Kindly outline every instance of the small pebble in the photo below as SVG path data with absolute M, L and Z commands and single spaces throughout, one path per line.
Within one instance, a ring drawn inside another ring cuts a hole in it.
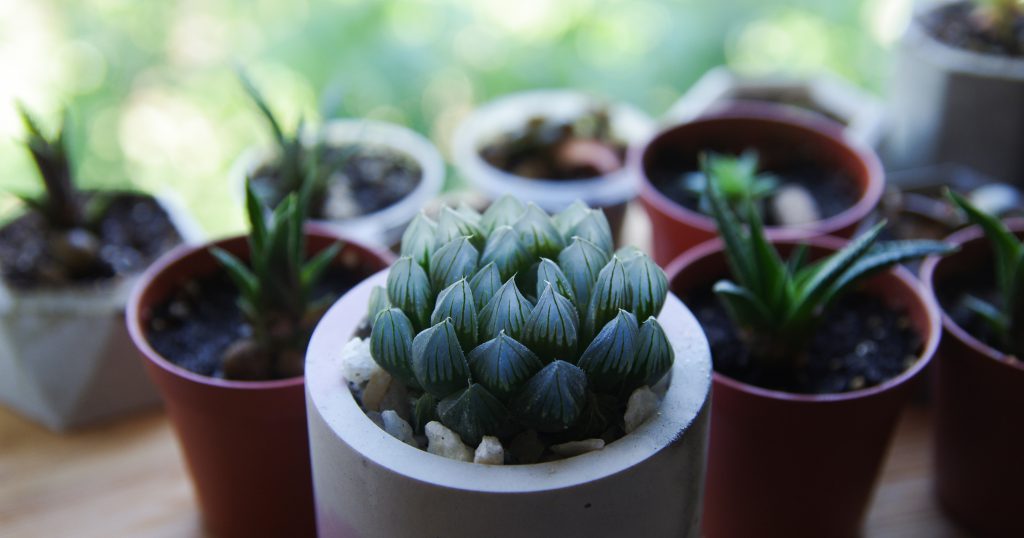
M 566 457 L 571 457 L 594 451 L 603 449 L 605 445 L 604 439 L 587 439 L 585 440 L 569 442 L 551 446 L 550 450 L 556 454 Z
M 381 369 L 379 369 L 373 373 L 362 394 L 362 402 L 364 409 L 368 410 L 377 411 L 381 410 L 381 403 L 387 391 L 392 379 L 389 373 Z
M 821 216 L 816 201 L 809 191 L 801 186 L 792 184 L 787 184 L 780 187 L 771 198 L 771 209 L 776 221 L 782 226 L 794 226 L 807 224 L 820 220 Z
M 625 428 L 625 432 L 628 434 L 640 427 L 647 419 L 656 413 L 660 403 L 656 394 L 648 386 L 642 386 L 634 391 L 630 396 L 627 403 L 627 408 L 624 416 Z
M 458 434 L 436 421 L 431 421 L 425 425 L 425 430 L 428 440 L 428 446 L 427 451 L 432 454 L 460 461 L 472 462 L 474 458 L 474 451 L 464 444 Z
M 414 447 L 418 447 L 413 435 L 413 430 L 409 423 L 402 419 L 395 411 L 389 409 L 383 411 L 381 415 L 384 430 L 397 439 Z
M 368 382 L 374 373 L 382 370 L 372 357 L 369 350 L 369 339 L 353 338 L 342 349 L 340 353 L 340 359 L 342 363 L 342 375 L 349 381 L 357 385 Z
M 483 436 L 481 442 L 476 449 L 473 460 L 474 463 L 494 465 L 502 465 L 504 462 L 504 450 L 498 438 L 491 436 Z
M 865 378 L 862 376 L 856 376 L 850 380 L 850 389 L 855 390 L 865 387 Z

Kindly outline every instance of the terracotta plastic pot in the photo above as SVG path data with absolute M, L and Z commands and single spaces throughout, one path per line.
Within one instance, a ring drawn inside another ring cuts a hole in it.
M 942 505 L 958 522 L 985 536 L 1024 536 L 1024 520 L 1021 516 L 1021 487 L 1024 479 L 1024 364 L 981 342 L 954 322 L 948 315 L 943 315 L 943 339 L 937 354 L 934 384 L 936 490 Z M 928 258 L 921 267 L 922 280 L 932 292 L 941 291 L 951 280 L 965 277 L 993 279 L 994 264 L 990 244 L 979 229 L 974 227 L 952 234 L 947 241 L 960 245 L 961 250 L 944 258 Z M 1018 219 L 1010 225 L 1019 237 L 1024 237 L 1024 221 Z
M 359 323 L 348 313 L 365 311 L 372 286 L 385 284 L 386 272 L 381 272 L 347 293 L 324 317 L 313 335 L 306 359 L 307 402 L 318 528 L 321 538 L 358 537 L 443 536 L 447 538 L 547 536 L 581 537 L 596 536 L 698 537 L 708 420 L 711 365 L 706 339 L 692 314 L 671 294 L 659 318 L 677 354 L 670 385 L 658 413 L 635 431 L 598 451 L 559 461 L 527 465 L 495 466 L 462 462 L 436 456 L 400 442 L 374 424 L 359 407 L 345 383 L 338 354 Z
M 153 309 L 187 281 L 222 270 L 205 245 L 200 247 L 182 247 L 164 256 L 146 272 L 132 294 L 127 311 L 128 330 L 162 396 L 192 479 L 206 527 L 218 536 L 311 536 L 315 535 L 304 398 L 304 381 L 302 377 L 260 382 L 226 380 L 199 375 L 178 366 L 158 354 L 148 343 L 145 327 Z M 335 263 L 367 275 L 388 265 L 392 256 L 347 240 Z M 307 228 L 307 251 L 318 252 L 341 238 L 322 229 Z M 249 253 L 246 237 L 232 237 L 212 244 L 244 258 Z
M 757 150 L 762 164 L 769 168 L 775 163 L 786 162 L 795 154 L 807 159 L 813 159 L 825 167 L 843 170 L 856 182 L 859 196 L 854 205 L 834 216 L 799 227 L 772 228 L 772 236 L 780 238 L 800 238 L 830 235 L 849 237 L 877 205 L 884 190 L 884 172 L 874 152 L 844 136 L 838 124 L 778 105 L 748 102 L 738 103 L 726 110 L 710 113 L 694 121 L 669 128 L 656 135 L 645 147 L 632 148 L 629 165 L 640 179 L 639 196 L 651 220 L 653 232 L 653 258 L 663 266 L 687 249 L 716 236 L 716 227 L 712 218 L 678 204 L 660 191 L 652 178 L 652 172 L 663 167 L 696 169 L 700 153 L 707 151 L 736 154 L 748 149 Z
M 923 338 L 922 354 L 910 369 L 880 385 L 846 393 L 817 395 L 797 394 L 760 388 L 717 373 L 713 375 L 712 421 L 704 515 L 704 535 L 711 537 L 779 536 L 838 537 L 858 535 L 879 471 L 901 409 L 913 392 L 913 383 L 931 359 L 938 344 L 940 329 L 939 311 L 927 291 L 905 269 L 897 269 L 869 279 L 863 289 L 884 298 L 888 305 L 906 310 L 913 325 Z M 668 268 L 671 289 L 683 298 L 709 287 L 729 274 L 720 241 L 716 240 L 699 245 L 674 261 Z M 840 249 L 844 242 L 836 238 L 824 237 L 809 240 L 812 258 Z M 776 241 L 786 253 L 796 241 Z

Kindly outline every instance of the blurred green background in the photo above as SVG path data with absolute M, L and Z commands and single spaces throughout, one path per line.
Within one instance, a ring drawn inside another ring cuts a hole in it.
M 219 235 L 243 229 L 242 213 L 225 178 L 232 162 L 246 146 L 268 142 L 269 134 L 235 79 L 233 65 L 245 65 L 287 125 L 317 114 L 384 119 L 404 124 L 430 136 L 445 154 L 453 127 L 475 104 L 514 90 L 547 87 L 575 87 L 630 102 L 657 117 L 707 69 L 724 62 L 744 73 L 830 70 L 872 91 L 881 92 L 888 73 L 888 53 L 908 20 L 911 0 L 801 0 L 786 2 L 763 0 L 406 0 L 390 2 L 367 0 L 0 0 L 0 188 L 28 193 L 38 188 L 13 103 L 21 99 L 53 128 L 63 105 L 73 109 L 73 149 L 82 186 L 129 186 L 176 193 L 210 234 Z M 17 204 L 5 194 L 0 209 L 9 215 Z

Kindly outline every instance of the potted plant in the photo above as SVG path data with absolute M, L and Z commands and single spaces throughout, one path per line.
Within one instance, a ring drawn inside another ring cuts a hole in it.
M 1019 183 L 1024 174 L 1024 159 L 1020 154 L 1017 141 L 1024 137 L 1024 127 L 1018 119 L 1024 111 L 1024 10 L 1016 0 L 945 0 L 923 4 L 911 21 L 898 47 L 890 93 L 889 113 L 892 125 L 884 152 L 887 164 L 897 168 L 948 161 L 966 164 L 1001 181 Z
M 748 103 L 740 107 L 706 115 L 694 121 L 664 130 L 631 157 L 632 165 L 641 180 L 640 198 L 652 222 L 655 260 L 664 265 L 686 250 L 717 235 L 714 220 L 699 208 L 702 191 L 693 189 L 693 177 L 701 174 L 700 157 L 709 152 L 730 155 L 752 152 L 757 155 L 758 170 L 774 176 L 778 188 L 767 195 L 766 217 L 774 238 L 800 238 L 827 235 L 851 236 L 861 222 L 874 210 L 884 190 L 883 171 L 874 153 L 853 142 L 825 120 L 795 113 L 777 105 Z
M 562 211 L 579 198 L 589 206 L 604 209 L 616 237 L 620 230 L 627 202 L 637 195 L 636 177 L 625 166 L 626 149 L 645 140 L 654 130 L 653 121 L 642 112 L 624 103 L 612 104 L 582 92 L 571 90 L 533 90 L 505 96 L 485 104 L 472 112 L 455 130 L 452 143 L 452 158 L 461 175 L 476 189 L 493 201 L 505 194 L 510 194 L 522 200 L 533 200 L 548 212 Z
M 266 206 L 275 207 L 289 192 L 295 192 L 308 175 L 306 171 L 314 160 L 318 163 L 310 202 L 309 215 L 311 219 L 357 240 L 387 247 L 397 244 L 404 229 L 421 208 L 441 192 L 444 183 L 445 165 L 440 153 L 427 139 L 405 127 L 386 122 L 361 119 L 331 119 L 318 128 L 311 128 L 301 120 L 293 133 L 286 132 L 260 92 L 244 73 L 239 73 L 242 84 L 269 126 L 274 142 L 271 148 L 252 148 L 243 154 L 232 168 L 230 175 L 240 191 L 249 177 L 258 197 Z
M 921 269 L 922 278 L 942 306 L 944 335 L 937 354 L 934 384 L 936 490 L 943 507 L 959 522 L 985 536 L 1018 536 L 1024 533 L 1024 524 L 1018 514 L 1017 489 L 1024 479 L 1024 469 L 1018 462 L 1024 439 L 1020 426 L 1024 413 L 1024 339 L 1024 244 L 1024 220 L 1001 221 L 979 210 L 959 195 L 950 193 L 952 199 L 976 226 L 962 230 L 950 236 L 947 241 L 960 246 L 960 251 L 946 258 L 927 258 Z M 994 267 L 994 278 L 987 278 Z
M 287 196 L 269 216 L 251 189 L 247 189 L 247 208 L 251 226 L 249 234 L 198 247 L 179 248 L 163 257 L 145 273 L 132 294 L 128 309 L 128 328 L 151 377 L 161 392 L 193 482 L 206 527 L 218 536 L 313 536 L 314 528 L 302 375 L 303 351 L 311 329 L 329 301 L 389 262 L 389 255 L 340 237 L 325 228 L 303 225 L 309 188 Z
M 828 236 L 801 241 L 766 239 L 761 219 L 748 203 L 748 229 L 744 231 L 711 182 L 708 193 L 722 237 L 689 250 L 669 266 L 670 288 L 692 306 L 710 341 L 714 363 L 712 418 L 703 530 L 706 536 L 856 536 L 893 429 L 912 382 L 931 359 L 939 338 L 939 317 L 932 300 L 904 269 L 877 273 L 903 260 L 949 249 L 944 244 L 930 241 L 877 243 L 880 225 L 847 244 Z
M 689 310 L 667 292 L 665 276 L 649 257 L 630 247 L 612 254 L 610 229 L 602 213 L 578 203 L 552 218 L 535 205 L 502 196 L 482 215 L 445 208 L 436 223 L 418 217 L 403 237 L 402 256 L 388 271 L 379 273 L 353 289 L 328 312 L 314 333 L 307 357 L 307 398 L 319 534 L 323 536 L 524 536 L 595 535 L 698 536 L 711 369 L 706 342 Z M 368 311 L 365 328 L 350 313 Z
M 81 190 L 76 185 L 67 142 L 68 116 L 53 137 L 47 137 L 31 114 L 20 109 L 27 133 L 26 145 L 39 171 L 44 189 L 38 196 L 21 195 L 27 210 L 0 229 L 0 400 L 23 415 L 57 432 L 158 404 L 158 395 L 135 360 L 122 320 L 128 289 L 147 264 L 193 232 L 182 215 L 152 196 L 134 192 Z
M 885 125 L 881 101 L 833 74 L 822 73 L 809 77 L 799 77 L 781 74 L 756 76 L 741 75 L 725 66 L 718 66 L 708 71 L 682 96 L 670 108 L 663 119 L 670 123 L 686 123 L 706 114 L 735 107 L 751 101 L 776 103 L 822 116 L 838 123 L 847 135 L 868 147 L 876 148 L 881 140 Z

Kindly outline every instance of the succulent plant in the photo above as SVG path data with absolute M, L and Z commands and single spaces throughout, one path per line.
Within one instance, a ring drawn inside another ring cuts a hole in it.
M 507 436 L 525 428 L 570 438 L 596 437 L 620 420 L 629 394 L 638 387 L 654 384 L 670 370 L 675 354 L 657 317 L 667 297 L 667 281 L 661 269 L 642 251 L 627 248 L 613 253 L 610 229 L 603 213 L 578 202 L 553 218 L 536 206 L 505 196 L 481 215 L 467 208 L 443 208 L 437 222 L 420 213 L 403 234 L 400 259 L 391 267 L 385 287 L 374 290 L 368 311 L 373 320 L 370 353 L 380 366 L 413 390 L 424 392 L 415 405 L 416 427 L 435 418 L 459 434 L 466 443 L 477 444 L 484 435 Z
M 954 248 L 942 242 L 924 240 L 876 242 L 885 223 L 881 222 L 853 240 L 843 249 L 814 263 L 805 264 L 807 251 L 805 245 L 797 249 L 785 262 L 775 246 L 766 239 L 761 218 L 751 202 L 746 204 L 746 228 L 742 228 L 736 215 L 723 199 L 714 180 L 708 183 L 707 194 L 724 247 L 733 280 L 720 280 L 713 288 L 746 343 L 752 358 L 769 366 L 796 367 L 801 364 L 809 339 L 822 315 L 838 298 L 868 276 L 902 262 L 934 254 L 946 254 Z M 712 177 L 715 173 L 714 169 L 704 169 Z
M 726 203 L 735 211 L 740 209 L 750 201 L 757 202 L 772 195 L 779 185 L 778 179 L 770 174 L 758 173 L 759 161 L 758 153 L 753 150 L 746 150 L 738 156 L 724 155 L 711 152 L 700 155 L 701 172 L 684 174 L 683 181 L 684 188 L 700 198 L 699 207 L 702 212 L 711 215 L 712 209 L 706 193 L 708 177 L 716 182 L 718 189 Z
M 997 337 L 999 345 L 1003 351 L 1019 358 L 1024 357 L 1024 243 L 997 218 L 981 211 L 966 199 L 953 191 L 948 191 L 948 195 L 955 205 L 967 215 L 969 221 L 980 227 L 992 245 L 995 261 L 995 274 L 999 300 L 998 306 L 973 296 L 968 296 L 965 301 L 966 306 L 985 321 Z

